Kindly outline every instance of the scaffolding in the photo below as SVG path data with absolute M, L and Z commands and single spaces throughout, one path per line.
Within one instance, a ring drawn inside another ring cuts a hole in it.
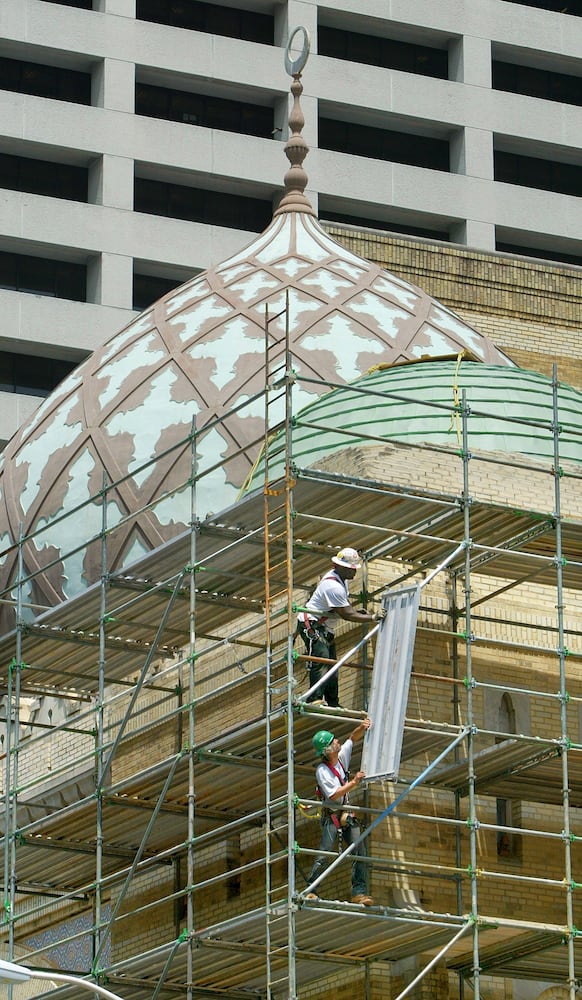
M 346 435 L 314 469 L 293 462 L 293 437 L 302 415 L 293 413 L 294 372 L 288 330 L 278 340 L 267 314 L 262 480 L 229 509 L 205 518 L 197 510 L 197 484 L 214 470 L 198 468 L 196 426 L 176 450 L 191 449 L 189 488 L 192 516 L 189 528 L 125 568 L 110 570 L 107 553 L 112 536 L 139 522 L 140 509 L 113 526 L 107 524 L 107 496 L 118 484 L 105 483 L 98 499 L 103 515 L 101 531 L 85 543 L 100 552 L 101 578 L 57 607 L 39 610 L 29 602 L 34 580 L 23 570 L 36 535 L 18 539 L 20 578 L 1 598 L 15 609 L 15 627 L 0 638 L 6 716 L 3 849 L 4 867 L 3 938 L 8 958 L 23 956 L 32 968 L 58 966 L 136 1000 L 173 997 L 296 999 L 349 984 L 357 997 L 485 997 L 483 984 L 505 978 L 563 985 L 572 1000 L 582 979 L 578 940 L 582 787 L 580 720 L 582 506 L 574 507 L 582 472 L 560 462 L 560 438 L 565 428 L 554 370 L 552 425 L 534 425 L 553 442 L 551 463 L 474 449 L 470 430 L 475 413 L 465 394 L 448 408 L 461 433 L 461 446 L 402 445 L 379 435 Z M 294 644 L 295 614 L 333 553 L 349 541 L 365 558 L 361 599 L 371 605 L 390 586 L 423 579 L 445 564 L 423 591 L 398 781 L 370 784 L 354 805 L 366 832 L 376 905 L 367 908 L 341 900 L 348 852 L 331 863 L 318 900 L 305 900 L 306 875 L 318 845 L 311 736 L 324 725 L 345 738 L 367 712 L 372 650 L 358 626 L 341 634 L 342 669 L 343 710 L 312 706 L 301 698 L 307 656 Z M 51 698 L 68 707 L 57 721 L 22 716 L 22 705 Z M 54 988 L 55 997 L 82 1000 L 73 984 Z M 423 468 L 437 480 L 429 489 L 417 472 Z

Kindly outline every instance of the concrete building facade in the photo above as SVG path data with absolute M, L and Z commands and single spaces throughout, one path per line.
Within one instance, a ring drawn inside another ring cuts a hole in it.
M 304 79 L 305 136 L 310 146 L 308 195 L 322 220 L 336 225 L 394 232 L 423 241 L 543 258 L 579 267 L 581 218 L 582 28 L 580 3 L 445 0 L 333 2 L 247 0 L 219 3 L 167 0 L 4 0 L 0 14 L 0 189 L 0 303 L 4 320 L 0 337 L 3 373 L 0 395 L 1 440 L 4 444 L 66 372 L 165 291 L 245 245 L 267 224 L 281 185 L 281 141 L 287 137 L 288 96 L 282 54 L 291 30 L 303 24 L 311 36 L 311 57 Z

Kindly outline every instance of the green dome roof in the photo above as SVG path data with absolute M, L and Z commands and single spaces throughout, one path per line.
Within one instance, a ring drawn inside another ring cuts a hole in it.
M 292 448 L 294 464 L 301 469 L 311 466 L 334 452 L 351 446 L 376 443 L 374 439 L 414 444 L 422 443 L 453 448 L 461 447 L 461 418 L 457 408 L 464 388 L 470 413 L 468 424 L 470 450 L 491 451 L 522 454 L 541 461 L 553 459 L 553 392 L 551 380 L 537 372 L 452 359 L 422 362 L 373 370 L 344 387 L 334 389 L 299 411 L 293 422 Z M 582 463 L 582 393 L 560 383 L 558 387 L 559 460 Z M 270 454 L 270 473 L 273 478 L 281 473 L 284 459 L 284 438 L 282 433 L 274 440 Z M 262 460 L 255 469 L 247 488 L 257 488 L 264 474 Z

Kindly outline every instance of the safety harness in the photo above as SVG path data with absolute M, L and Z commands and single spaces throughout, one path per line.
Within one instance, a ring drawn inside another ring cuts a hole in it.
M 342 796 L 342 806 L 337 813 L 328 806 L 322 807 L 322 814 L 327 817 L 331 818 L 338 831 L 341 831 L 342 824 L 341 820 L 344 810 L 346 795 Z M 343 777 L 339 772 L 336 767 L 326 761 L 322 761 L 333 773 L 343 786 L 349 779 L 349 772 L 344 766 L 340 759 L 338 760 L 343 772 Z M 316 797 L 322 801 L 326 798 L 319 785 L 316 785 Z
M 298 613 L 298 621 L 302 622 L 306 636 L 311 640 L 315 639 L 318 633 L 317 625 L 325 631 L 325 624 L 330 616 L 326 614 L 317 614 L 307 611 L 303 611 Z M 319 582 L 318 586 L 326 580 L 333 579 L 341 581 L 346 586 L 344 581 L 334 570 L 325 576 Z M 347 587 L 346 589 L 346 598 L 347 596 Z

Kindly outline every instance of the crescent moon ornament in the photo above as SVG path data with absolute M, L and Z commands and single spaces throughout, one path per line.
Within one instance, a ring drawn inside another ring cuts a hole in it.
M 285 52 L 285 68 L 287 73 L 291 76 L 295 76 L 301 73 L 307 61 L 310 50 L 310 37 L 307 29 L 303 26 L 298 26 L 292 33 L 289 38 Z M 300 53 L 296 58 L 292 58 L 291 53 L 291 47 L 295 38 L 300 32 L 303 37 L 302 48 Z

